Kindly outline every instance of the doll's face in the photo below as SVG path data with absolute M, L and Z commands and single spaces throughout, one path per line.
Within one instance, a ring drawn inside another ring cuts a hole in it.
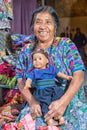
M 49 61 L 45 55 L 39 52 L 38 52 L 34 54 L 33 55 L 33 66 L 37 69 L 45 69 Z

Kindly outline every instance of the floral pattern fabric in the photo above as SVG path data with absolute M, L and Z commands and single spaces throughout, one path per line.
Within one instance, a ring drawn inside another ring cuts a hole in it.
M 10 22 L 9 21 L 13 19 L 13 13 L 12 4 L 12 0 L 0 0 L 0 29 L 10 28 Z
M 60 69 L 60 71 L 66 74 L 70 75 L 74 74 L 72 73 L 79 70 L 83 70 L 84 72 L 85 68 L 84 65 L 78 52 L 76 47 L 73 42 L 69 39 L 68 38 L 64 38 L 56 37 L 53 44 L 48 48 L 44 51 L 46 51 L 49 53 L 50 57 L 50 62 L 54 62 L 56 66 Z M 81 86 L 79 90 L 73 98 L 68 106 L 64 117 L 66 121 L 66 125 L 62 126 L 61 127 L 62 130 L 86 130 L 87 128 L 87 106 L 85 98 L 84 88 Z M 32 69 L 32 59 L 31 55 L 32 49 L 34 42 L 32 38 L 32 41 L 28 44 L 24 46 L 21 52 L 18 56 L 16 72 L 16 77 L 18 78 L 22 78 L 22 77 L 26 79 L 26 72 L 27 72 Z M 25 105 L 24 105 L 23 109 L 18 117 L 17 121 L 18 121 L 28 113 L 29 113 L 29 105 L 27 104 Z M 43 120 L 42 118 L 37 118 L 36 121 L 36 129 L 38 129 L 38 127 L 42 125 L 46 125 Z M 66 87 L 66 81 L 62 79 L 61 81 L 60 79 L 61 84 L 63 89 L 66 90 L 65 85 Z
M 0 0 L 0 50 L 5 50 L 7 45 L 6 42 L 7 38 L 8 40 L 9 32 L 11 30 L 9 30 L 11 27 L 11 22 L 13 18 L 13 13 L 12 4 L 12 0 Z

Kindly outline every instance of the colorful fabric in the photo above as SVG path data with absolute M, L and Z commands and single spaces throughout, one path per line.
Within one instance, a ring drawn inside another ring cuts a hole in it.
M 15 123 L 10 123 L 12 124 L 4 124 L 3 128 L 1 129 L 6 130 L 16 130 Z
M 40 126 L 38 130 L 61 130 L 59 127 L 53 126 Z
M 12 125 L 16 123 L 11 123 L 13 124 L 9 125 L 11 122 L 15 122 L 15 121 L 20 112 L 22 105 L 24 101 L 24 99 L 22 95 L 18 89 L 13 89 L 15 90 L 12 89 L 10 90 L 9 90 L 3 94 L 7 96 L 5 97 L 4 101 L 5 105 L 1 106 L 0 109 L 0 130 L 3 130 L 3 127 L 7 129 L 5 130 L 11 130 L 11 126 L 12 127 L 14 126 Z M 17 124 L 18 126 L 18 123 Z
M 26 42 L 31 41 L 35 38 L 34 37 L 33 35 L 31 36 L 20 34 L 13 34 L 11 35 L 12 43 L 12 44 L 21 45 L 19 44 L 23 45 L 24 41 L 26 44 Z
M 0 84 L 2 85 L 6 85 L 10 88 L 14 88 L 16 85 L 16 80 L 17 82 L 15 75 L 15 67 L 14 67 L 8 63 L 7 62 L 3 62 L 5 63 L 0 64 Z
M 10 20 L 14 19 L 13 18 L 13 13 L 12 4 L 12 0 L 0 0 L 0 29 L 2 29 L 11 28 L 10 24 Z
M 3 50 L 5 51 L 6 47 L 5 44 L 6 46 L 6 40 L 8 32 L 6 30 L 2 30 L 1 28 L 0 33 L 0 51 Z
M 16 66 L 16 54 L 15 56 L 13 55 L 5 55 L 7 56 L 3 56 L 1 59 L 4 61 L 2 62 L 7 62 L 9 64 L 14 67 Z
M 0 124 L 2 124 L 3 126 L 4 123 L 11 122 L 16 120 L 17 116 L 11 114 L 11 108 L 10 104 L 5 104 L 7 105 L 3 106 L 3 108 L 1 112 L 0 113 Z M 1 122 L 1 120 L 2 120 L 2 121 Z
M 32 36 L 31 36 L 20 34 L 13 34 L 11 35 L 12 43 L 12 49 L 15 54 L 19 54 L 19 52 L 20 52 L 22 47 L 26 44 L 27 44 L 33 40 L 34 38 L 33 34 Z
M 9 35 L 9 30 L 11 27 L 11 22 L 13 18 L 13 13 L 12 4 L 12 0 L 0 0 L 0 50 L 6 50 L 6 45 L 7 47 L 6 41 Z
M 27 114 L 25 117 L 20 120 L 20 122 L 16 123 L 12 123 L 6 124 L 4 125 L 3 130 L 12 130 L 10 129 L 15 130 L 35 130 L 35 120 L 33 120 L 30 114 Z M 28 123 L 29 121 L 30 123 L 31 124 Z
M 35 130 L 35 120 L 33 120 L 30 114 L 27 114 L 25 117 L 20 120 L 20 122 L 16 123 L 12 123 L 6 124 L 4 125 L 3 130 L 12 130 L 10 129 L 15 130 Z M 53 126 L 40 126 L 38 130 L 61 130 L 59 127 Z
M 55 63 L 55 64 L 60 70 L 62 72 L 68 75 L 72 75 L 73 72 L 80 70 L 85 70 L 83 63 L 79 54 L 75 46 L 71 40 L 66 38 L 55 37 L 54 42 L 50 47 L 45 50 L 46 51 L 49 53 L 50 57 L 50 61 Z M 68 106 L 68 107 L 65 114 L 66 125 L 62 126 L 61 127 L 62 130 L 86 130 L 87 128 L 87 106 L 85 98 L 84 88 L 82 87 L 80 87 L 79 91 L 77 93 L 73 98 Z M 33 43 L 32 41 L 32 43 L 25 45 L 22 51 L 18 57 L 16 73 L 16 77 L 19 78 L 26 78 L 26 72 L 31 70 L 32 68 L 32 59 L 31 54 Z M 21 113 L 18 118 L 17 121 L 21 119 L 23 117 L 28 113 L 29 113 L 29 104 L 26 104 L 21 112 Z M 42 118 L 37 118 L 36 123 L 36 127 L 35 129 L 39 128 L 39 126 L 43 126 L 46 125 L 46 124 Z M 66 87 L 66 81 L 64 80 L 61 81 L 62 87 L 65 91 L 66 90 L 65 85 Z
M 2 63 L 4 64 L 0 64 L 0 74 L 6 74 L 7 78 L 10 77 L 14 77 L 15 75 L 15 68 L 13 66 L 6 62 Z

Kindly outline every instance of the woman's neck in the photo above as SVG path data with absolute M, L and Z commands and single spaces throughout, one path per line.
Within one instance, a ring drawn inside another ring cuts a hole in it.
M 47 42 L 38 42 L 38 46 L 37 47 L 41 49 L 45 49 L 51 46 L 53 42 L 53 38 L 51 41 Z

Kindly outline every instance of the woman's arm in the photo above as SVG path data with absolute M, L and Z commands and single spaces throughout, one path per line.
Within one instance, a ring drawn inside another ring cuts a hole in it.
M 18 86 L 20 91 L 24 97 L 27 102 L 29 103 L 30 107 L 30 112 L 35 114 L 35 116 L 39 116 L 38 117 L 42 115 L 41 108 L 39 103 L 34 97 L 30 91 L 30 89 L 24 89 L 25 84 L 22 78 L 19 78 L 18 81 Z
M 27 91 L 29 90 L 24 90 L 24 88 L 25 84 L 23 79 L 21 78 L 19 78 L 18 81 L 18 86 L 20 91 L 24 97 L 26 101 L 30 104 L 31 104 L 32 96 L 31 92 L 29 91 L 31 90 Z M 28 95 L 29 95 L 29 96 L 28 97 Z
M 74 96 L 78 91 L 83 81 L 84 77 L 83 71 L 79 70 L 80 71 L 74 72 L 72 81 L 71 82 L 67 90 L 63 96 L 58 100 L 55 101 L 50 104 L 49 108 L 49 112 L 45 115 L 45 119 L 46 121 L 49 120 L 49 119 L 54 117 L 55 119 L 57 115 L 57 119 L 59 119 L 62 115 L 63 117 L 63 115 L 65 111 L 67 106 L 70 102 Z
M 70 84 L 69 87 L 66 92 L 62 98 L 64 101 L 65 99 L 65 104 L 68 105 L 70 101 L 71 101 L 74 96 L 78 91 L 84 79 L 84 75 L 83 71 L 79 70 L 80 71 L 74 72 L 73 77 L 73 79 Z

